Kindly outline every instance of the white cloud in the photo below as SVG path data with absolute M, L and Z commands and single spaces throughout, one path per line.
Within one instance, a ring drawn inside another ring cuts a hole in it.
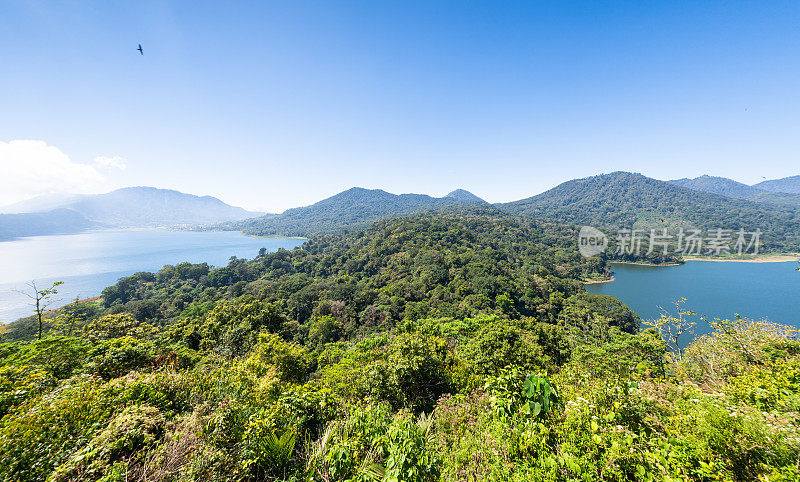
M 45 141 L 29 140 L 12 140 L 8 142 L 0 142 L 0 205 L 9 204 L 39 195 L 65 192 L 74 193 L 82 193 L 96 191 L 104 186 L 106 179 L 93 165 L 72 162 L 68 156 L 56 147 L 47 145 Z M 96 164 L 106 167 L 113 166 L 122 169 L 124 164 L 120 158 L 99 158 L 95 159 Z
M 104 156 L 98 156 L 94 158 L 94 163 L 97 167 L 104 168 L 116 168 L 123 171 L 126 167 L 126 165 L 123 158 L 119 156 L 108 157 Z

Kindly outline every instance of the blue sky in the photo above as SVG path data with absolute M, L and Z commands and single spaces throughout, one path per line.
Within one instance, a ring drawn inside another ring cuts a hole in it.
M 0 2 L 0 165 L 7 174 L 0 204 L 59 187 L 96 193 L 127 185 L 149 185 L 217 196 L 231 204 L 272 211 L 308 204 L 352 186 L 441 195 L 461 186 L 492 202 L 528 197 L 569 179 L 626 169 L 662 179 L 713 173 L 748 183 L 800 173 L 800 2 L 375 2 L 81 2 L 4 1 Z

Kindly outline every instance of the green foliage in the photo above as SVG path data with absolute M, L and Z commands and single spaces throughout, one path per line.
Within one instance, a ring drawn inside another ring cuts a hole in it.
M 86 352 L 90 346 L 84 339 L 62 336 L 47 338 L 30 343 L 21 342 L 16 344 L 13 353 L 0 360 L 0 364 L 10 366 L 39 366 L 53 376 L 60 379 L 69 378 L 75 370 L 81 367 L 86 359 Z
M 437 337 L 421 337 L 408 334 L 402 334 L 391 339 L 375 338 L 356 345 L 337 363 L 322 370 L 321 383 L 333 391 L 353 401 L 366 397 L 373 401 L 386 402 L 395 408 L 407 407 L 416 410 L 430 410 L 438 398 L 452 388 L 449 371 L 454 361 L 449 353 L 443 340 Z
M 318 318 L 311 323 L 309 327 L 308 339 L 311 346 L 321 347 L 328 343 L 337 342 L 341 336 L 341 330 L 340 323 L 333 317 L 329 315 L 325 315 Z
M 334 480 L 373 480 L 372 472 L 380 466 L 386 454 L 383 445 L 385 437 L 393 418 L 391 410 L 386 404 L 349 405 L 345 417 L 339 418 L 328 425 L 318 440 L 309 447 L 308 453 L 307 472 L 316 477 Z
M 40 367 L 25 365 L 12 365 L 0 367 L 0 419 L 16 407 L 22 405 L 27 401 L 51 390 L 58 384 L 58 380 L 46 370 Z
M 626 377 L 632 374 L 645 374 L 649 376 L 661 377 L 665 375 L 665 355 L 667 351 L 666 346 L 662 338 L 653 330 L 644 331 L 632 336 L 626 335 L 618 331 L 611 330 L 607 333 L 604 341 L 598 345 L 592 344 L 583 344 L 577 347 L 575 354 L 570 363 L 575 366 L 575 371 L 580 370 L 586 377 L 607 378 L 615 378 Z
M 92 359 L 95 373 L 105 380 L 120 377 L 132 370 L 144 368 L 155 362 L 155 351 L 152 343 L 129 337 L 122 337 L 100 342 L 89 351 L 88 356 Z
M 538 338 L 533 332 L 514 325 L 502 323 L 491 323 L 481 327 L 475 335 L 464 344 L 459 351 L 459 358 L 463 366 L 462 370 L 468 374 L 467 386 L 475 386 L 480 380 L 498 372 L 505 367 L 514 367 L 524 371 L 538 371 L 550 365 L 550 359 L 545 354 L 543 349 L 538 343 Z
M 304 348 L 285 341 L 276 335 L 268 333 L 262 333 L 252 353 L 245 362 L 245 366 L 250 369 L 259 376 L 267 371 L 271 366 L 276 368 L 278 376 L 281 380 L 299 383 L 305 380 L 310 368 L 309 354 Z
M 249 450 L 243 462 L 244 469 L 248 472 L 259 478 L 266 476 L 285 478 L 291 465 L 296 443 L 296 434 L 291 431 L 286 431 L 279 436 L 272 432 L 248 441 Z
M 550 380 L 546 377 L 529 374 L 525 380 L 523 393 L 528 400 L 528 404 L 523 404 L 523 411 L 535 417 L 546 417 L 551 408 L 555 408 L 561 403 L 556 388 L 551 384 Z
M 431 421 L 422 413 L 415 423 L 410 414 L 401 412 L 395 418 L 386 435 L 387 447 L 386 467 L 384 480 L 392 482 L 400 481 L 421 482 L 438 480 L 441 468 L 441 458 L 433 448 L 433 431 Z
M 101 478 L 118 462 L 129 464 L 160 439 L 163 433 L 165 420 L 163 414 L 155 407 L 135 405 L 126 408 L 111 420 L 109 424 L 83 448 L 54 472 L 52 479 L 56 481 L 77 480 L 96 480 Z
M 119 313 L 117 314 L 110 314 L 91 321 L 81 328 L 88 338 L 95 340 L 111 339 L 127 335 L 133 331 L 139 323 L 131 313 Z
M 593 331 L 597 318 L 602 318 L 607 325 L 616 327 L 625 332 L 634 334 L 639 331 L 641 321 L 638 315 L 626 305 L 614 297 L 607 295 L 582 292 L 571 296 L 565 300 L 564 307 L 560 317 L 563 324 L 567 326 L 573 326 L 585 331 Z

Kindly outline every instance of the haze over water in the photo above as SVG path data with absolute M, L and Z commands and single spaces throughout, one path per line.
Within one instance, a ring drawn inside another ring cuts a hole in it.
M 120 278 L 141 271 L 157 271 L 166 264 L 176 264 L 186 261 L 221 266 L 226 265 L 231 256 L 253 259 L 262 246 L 271 252 L 282 248 L 291 249 L 302 244 L 305 239 L 259 238 L 244 236 L 237 232 L 196 232 L 145 230 L 109 230 L 70 235 L 29 237 L 0 243 L 0 322 L 9 322 L 32 313 L 28 298 L 12 290 L 25 289 L 25 283 L 34 280 L 41 286 L 49 286 L 54 280 L 64 281 L 56 298 L 63 300 L 52 307 L 68 303 L 77 296 L 84 298 L 98 296 L 104 288 L 115 283 Z

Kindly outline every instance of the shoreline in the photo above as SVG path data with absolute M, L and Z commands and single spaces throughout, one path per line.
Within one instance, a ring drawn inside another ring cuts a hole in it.
M 659 263 L 661 264 L 639 262 L 623 261 L 608 261 L 608 264 L 620 264 L 633 265 L 653 267 L 667 267 L 680 266 L 685 263 Z
M 610 282 L 615 281 L 615 276 L 612 275 L 610 279 L 602 280 L 583 280 L 581 281 L 585 284 L 595 284 L 606 283 Z
M 268 235 L 255 235 L 246 233 L 242 231 L 239 231 L 239 234 L 243 236 L 248 237 L 259 239 L 292 239 L 303 240 L 307 240 L 310 238 L 299 236 L 290 236 Z
M 796 253 L 788 253 L 784 254 L 771 254 L 757 255 L 752 258 L 739 258 L 717 257 L 691 256 L 684 257 L 685 261 L 716 262 L 732 262 L 755 263 L 793 262 L 800 261 L 800 254 Z

